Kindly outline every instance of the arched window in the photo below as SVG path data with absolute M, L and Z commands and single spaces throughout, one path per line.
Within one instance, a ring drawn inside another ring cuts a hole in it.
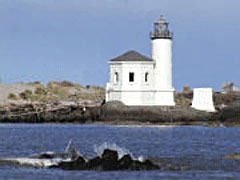
M 117 82 L 118 84 L 119 78 L 118 72 L 115 72 L 114 75 L 114 81 L 115 85 Z
M 149 77 L 149 73 L 147 71 L 145 74 L 145 82 L 148 82 Z

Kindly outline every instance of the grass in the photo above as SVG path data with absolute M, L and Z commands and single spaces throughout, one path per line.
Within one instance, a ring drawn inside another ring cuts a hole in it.
M 19 94 L 19 97 L 24 100 L 30 100 L 32 96 L 32 91 L 28 90 L 25 90 L 25 91 Z
M 189 107 L 191 105 L 192 101 L 192 97 L 189 95 L 185 95 L 181 93 L 175 93 L 175 94 L 174 96 L 176 105 L 182 106 L 185 107 Z
M 27 84 L 33 86 L 36 88 L 33 92 L 29 90 L 25 90 L 25 91 L 19 94 L 12 94 L 12 93 L 8 95 L 8 99 L 15 100 L 19 100 L 38 101 L 59 100 L 78 100 L 82 99 L 86 100 L 103 100 L 105 97 L 105 89 L 101 87 L 97 86 L 87 86 L 85 89 L 82 85 L 74 83 L 67 81 L 63 81 L 59 82 L 51 81 L 45 86 L 38 82 L 34 82 L 30 83 Z
M 8 95 L 8 99 L 13 100 L 18 100 L 18 96 L 13 93 L 11 93 Z

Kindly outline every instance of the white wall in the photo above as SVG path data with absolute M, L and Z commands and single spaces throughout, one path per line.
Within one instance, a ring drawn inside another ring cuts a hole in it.
M 149 105 L 154 104 L 154 98 L 155 96 L 153 91 L 154 87 L 154 72 L 153 67 L 154 69 L 154 63 L 150 61 L 129 62 L 125 62 L 123 61 L 121 62 L 110 62 L 110 82 L 107 84 L 106 101 L 110 101 L 117 100 L 122 101 L 124 104 L 129 105 Z M 129 75 L 130 71 L 134 73 L 134 82 L 129 82 Z M 119 75 L 119 81 L 115 84 L 114 78 L 116 71 Z M 148 73 L 148 80 L 149 81 L 145 82 L 145 74 Z
M 117 100 L 122 102 L 127 105 L 131 105 L 142 106 L 140 105 L 149 106 L 175 106 L 174 99 L 174 89 L 164 89 L 160 90 L 156 90 L 155 84 L 157 79 L 155 77 L 156 74 L 154 73 L 155 69 L 155 61 L 139 61 L 135 62 L 135 61 L 130 62 L 126 61 L 119 61 L 117 62 L 109 62 L 110 66 L 110 80 L 107 85 L 106 92 L 106 101 L 112 101 Z M 129 82 L 129 75 L 130 71 L 134 73 L 134 82 Z M 117 83 L 114 81 L 114 77 L 116 72 L 117 72 L 119 76 L 119 80 Z M 145 74 L 148 73 L 148 80 L 149 81 L 145 82 Z
M 156 64 L 155 73 L 155 88 L 156 90 L 173 89 L 172 82 L 172 40 L 170 39 L 156 39 L 152 40 L 152 59 L 155 60 Z
M 141 90 L 148 90 L 153 89 L 153 83 L 154 79 L 153 68 L 153 62 L 130 62 L 132 63 L 126 62 L 111 62 L 110 65 L 110 83 L 113 89 L 116 90 L 123 91 L 132 90 L 136 91 Z M 115 72 L 118 72 L 119 76 L 119 82 L 114 84 L 114 80 Z M 134 73 L 134 82 L 129 82 L 129 75 L 130 71 Z M 145 82 L 145 73 L 148 72 L 149 74 L 148 78 L 148 82 Z
M 215 109 L 213 101 L 213 92 L 212 88 L 194 88 L 193 91 L 193 96 L 192 107 L 196 109 L 204 111 L 213 112 L 215 111 Z
M 155 95 L 155 99 L 156 103 L 157 104 L 161 106 L 175 106 L 174 95 L 174 90 L 172 89 L 173 90 L 168 90 L 156 91 Z

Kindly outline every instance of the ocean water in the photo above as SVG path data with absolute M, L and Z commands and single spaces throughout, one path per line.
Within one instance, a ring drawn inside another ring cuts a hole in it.
M 118 150 L 120 154 L 129 153 L 136 158 L 150 158 L 156 163 L 163 162 L 178 167 L 189 167 L 181 170 L 151 171 L 119 171 L 107 172 L 85 171 L 66 171 L 57 169 L 37 168 L 13 165 L 0 165 L 0 179 L 32 179 L 51 179 L 56 180 L 60 179 L 107 180 L 142 180 L 177 179 L 240 179 L 240 160 L 225 159 L 224 156 L 231 153 L 240 153 L 240 128 L 228 128 L 220 127 L 210 128 L 198 126 L 151 126 L 147 127 L 135 126 L 119 126 L 97 125 L 65 125 L 43 124 L 0 124 L 0 158 L 27 157 L 33 154 L 49 151 L 63 152 L 69 140 L 72 140 L 72 145 L 79 150 L 81 154 L 90 158 L 97 156 L 104 148 L 109 147 Z

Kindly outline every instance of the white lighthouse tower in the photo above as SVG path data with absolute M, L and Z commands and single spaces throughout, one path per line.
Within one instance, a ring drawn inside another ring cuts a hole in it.
M 153 32 L 150 33 L 150 37 L 152 41 L 152 59 L 153 59 L 155 63 L 154 72 L 154 83 L 156 94 L 155 92 L 155 97 L 156 103 L 157 101 L 159 105 L 168 106 L 173 106 L 175 105 L 174 98 L 174 89 L 172 85 L 172 43 L 173 33 L 170 32 L 168 28 L 168 23 L 164 18 L 163 16 L 160 16 L 160 18 L 158 21 L 154 22 L 154 27 Z

